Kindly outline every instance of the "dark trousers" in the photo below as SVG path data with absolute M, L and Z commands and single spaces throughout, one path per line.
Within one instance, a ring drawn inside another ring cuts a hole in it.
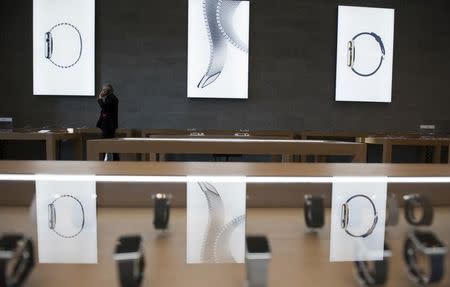
M 102 129 L 102 138 L 105 139 L 111 139 L 115 137 L 115 134 L 116 130 L 114 129 Z M 113 153 L 113 161 L 119 161 L 120 159 L 119 154 L 117 153 Z M 105 155 L 103 153 L 102 158 L 103 159 Z

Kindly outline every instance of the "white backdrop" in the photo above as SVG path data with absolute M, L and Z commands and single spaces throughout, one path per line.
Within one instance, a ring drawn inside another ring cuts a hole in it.
M 187 263 L 191 264 L 206 263 L 244 263 L 245 251 L 245 226 L 246 204 L 246 188 L 245 177 L 241 182 L 234 183 L 218 182 L 210 183 L 209 188 L 213 191 L 218 193 L 217 197 L 210 193 L 207 195 L 204 190 L 200 187 L 200 183 L 189 180 L 187 184 Z M 231 253 L 232 257 L 221 256 L 221 250 Z M 212 249 L 214 252 L 215 258 L 212 258 Z M 204 254 L 202 250 L 206 250 Z
M 393 48 L 394 40 L 394 9 L 339 6 L 338 25 L 337 56 L 336 83 L 336 101 L 379 102 L 391 102 L 392 84 Z M 370 76 L 363 76 L 356 74 L 348 64 L 348 44 L 355 36 L 362 32 L 371 33 L 380 37 L 384 47 L 385 53 L 380 68 L 376 71 L 382 55 L 382 49 L 375 37 L 366 34 L 358 37 L 354 40 L 355 50 L 355 60 L 353 68 L 359 73 L 367 75 L 375 71 L 377 72 Z
M 33 61 L 34 95 L 60 95 L 83 96 L 93 96 L 95 92 L 95 0 L 33 0 Z M 53 43 L 53 51 L 49 60 L 46 56 L 46 32 L 51 32 Z
M 78 176 L 78 179 L 73 179 L 62 176 L 54 176 L 42 175 L 42 179 L 36 180 L 36 201 L 38 243 L 39 263 L 66 263 L 93 264 L 97 263 L 97 208 L 95 175 Z M 55 203 L 56 215 L 55 226 L 54 230 L 49 228 L 49 204 Z M 70 238 L 63 237 L 68 235 Z M 84 217 L 84 226 L 82 223 Z
M 244 99 L 248 98 L 248 59 L 249 25 L 249 12 L 250 6 L 249 1 L 207 0 L 189 0 L 188 47 L 188 98 L 235 98 Z M 237 9 L 233 10 L 223 9 L 223 17 L 225 22 L 229 22 L 232 27 L 225 31 L 216 19 L 217 7 L 226 7 L 231 2 L 238 4 Z M 220 75 L 208 85 L 204 87 L 197 87 L 209 69 L 211 75 L 216 73 L 211 70 L 221 71 Z M 206 10 L 210 11 L 211 18 L 213 23 L 209 26 L 207 20 Z M 212 49 L 209 34 L 214 38 L 215 48 Z M 203 9 L 206 3 L 210 9 Z M 211 64 L 214 68 L 208 69 L 211 59 Z M 244 51 L 246 47 L 248 51 Z

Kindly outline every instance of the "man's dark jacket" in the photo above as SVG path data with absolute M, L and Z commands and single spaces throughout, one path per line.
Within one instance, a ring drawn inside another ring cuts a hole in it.
M 97 123 L 97 127 L 104 131 L 115 131 L 118 127 L 118 108 L 119 100 L 115 95 L 111 93 L 103 100 L 98 98 L 98 103 L 101 108 L 100 116 Z

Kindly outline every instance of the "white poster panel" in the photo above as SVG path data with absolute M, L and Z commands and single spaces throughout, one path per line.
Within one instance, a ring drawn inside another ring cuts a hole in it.
M 188 47 L 188 98 L 225 98 L 248 99 L 248 66 L 249 44 L 249 19 L 250 1 L 220 0 L 189 0 Z
M 187 264 L 193 264 L 206 263 L 210 264 L 219 263 L 244 263 L 245 255 L 245 230 L 246 208 L 246 185 L 243 177 L 242 182 L 199 182 L 189 180 L 187 184 Z
M 375 102 L 391 102 L 392 86 L 393 49 L 394 41 L 394 9 L 361 7 L 343 6 L 339 6 L 338 13 L 337 65 L 336 72 L 336 101 Z
M 34 95 L 94 96 L 95 92 L 95 0 L 33 0 L 33 61 Z
M 330 261 L 373 261 L 382 260 L 384 255 L 385 220 L 387 189 L 387 178 L 374 178 L 374 182 L 345 182 L 345 180 L 333 183 L 332 188 L 331 234 L 330 237 Z
M 97 263 L 97 225 L 96 202 L 96 185 L 94 176 L 61 176 L 39 175 L 36 181 L 36 201 L 37 219 L 39 263 L 77 263 L 92 264 Z

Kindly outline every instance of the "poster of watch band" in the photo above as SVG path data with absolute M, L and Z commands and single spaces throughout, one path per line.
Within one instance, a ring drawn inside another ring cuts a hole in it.
M 220 263 L 244 263 L 245 251 L 246 195 L 246 185 L 244 180 L 241 182 L 199 182 L 189 181 L 187 184 L 187 264 L 196 264 L 205 263 L 209 264 Z
M 394 41 L 394 9 L 343 6 L 339 6 L 338 11 L 338 29 L 337 52 L 336 85 L 336 101 L 375 102 L 391 102 L 392 86 L 393 49 Z
M 92 96 L 95 94 L 95 0 L 33 0 L 33 61 L 34 95 Z
M 373 261 L 382 260 L 384 255 L 385 218 L 387 191 L 387 179 L 382 177 L 380 178 L 374 178 L 374 182 L 345 182 L 345 180 L 333 183 L 332 188 L 331 232 L 330 235 L 330 261 Z
M 39 263 L 79 263 L 92 264 L 97 263 L 97 225 L 96 202 L 96 185 L 94 176 L 78 176 L 75 178 L 68 178 L 64 176 L 52 176 L 40 175 L 36 181 L 36 200 L 38 239 Z
M 234 0 L 189 0 L 188 47 L 188 98 L 227 98 L 248 99 L 249 21 L 250 2 L 245 0 L 240 1 Z

